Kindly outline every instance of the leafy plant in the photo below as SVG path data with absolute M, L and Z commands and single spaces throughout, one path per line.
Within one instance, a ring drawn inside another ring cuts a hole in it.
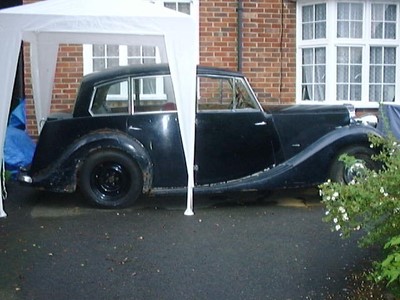
M 377 152 L 373 159 L 382 163 L 382 167 L 380 171 L 366 170 L 361 176 L 357 177 L 348 185 L 333 182 L 329 180 L 320 186 L 320 192 L 323 202 L 326 206 L 325 222 L 333 222 L 333 230 L 339 231 L 341 236 L 348 237 L 355 231 L 361 231 L 360 245 L 365 247 L 380 244 L 386 256 L 381 262 L 375 262 L 371 278 L 377 282 L 384 282 L 393 290 L 396 295 L 400 297 L 400 188 L 400 149 L 398 143 L 393 137 L 383 138 L 370 136 L 371 148 L 375 148 Z M 355 159 L 345 155 L 339 159 L 349 165 Z

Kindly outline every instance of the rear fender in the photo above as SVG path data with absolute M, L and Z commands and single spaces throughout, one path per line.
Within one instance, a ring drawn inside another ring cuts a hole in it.
M 143 193 L 148 192 L 152 186 L 153 166 L 150 157 L 143 145 L 137 140 L 120 131 L 112 130 L 100 130 L 84 136 L 77 140 L 66 149 L 56 163 L 52 165 L 51 170 L 46 172 L 46 176 L 35 176 L 35 182 L 42 182 L 51 189 L 57 191 L 75 191 L 77 183 L 77 177 L 80 168 L 85 159 L 92 153 L 104 149 L 115 149 L 123 152 L 129 155 L 137 162 L 143 173 Z

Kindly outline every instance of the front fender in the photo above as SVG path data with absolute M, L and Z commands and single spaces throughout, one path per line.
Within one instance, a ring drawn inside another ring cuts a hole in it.
M 43 186 L 48 189 L 55 191 L 64 191 L 71 192 L 76 189 L 77 181 L 77 176 L 79 169 L 83 162 L 90 153 L 104 149 L 108 149 L 112 148 L 124 152 L 130 156 L 137 162 L 143 173 L 143 192 L 147 192 L 151 188 L 153 173 L 153 165 L 149 155 L 146 149 L 139 141 L 120 131 L 114 130 L 100 130 L 88 134 L 80 138 L 70 145 L 63 153 L 59 159 L 55 162 L 46 170 L 36 175 L 32 179 L 32 185 Z
M 208 191 L 222 192 L 231 191 L 256 190 L 264 190 L 282 188 L 291 188 L 309 186 L 319 184 L 325 181 L 330 170 L 331 164 L 341 150 L 349 146 L 356 145 L 364 145 L 368 147 L 369 143 L 369 135 L 383 136 L 382 134 L 374 128 L 357 124 L 338 128 L 317 140 L 295 156 L 276 166 L 257 173 L 247 177 L 227 182 L 218 183 L 208 186 L 198 186 L 195 190 L 199 192 Z

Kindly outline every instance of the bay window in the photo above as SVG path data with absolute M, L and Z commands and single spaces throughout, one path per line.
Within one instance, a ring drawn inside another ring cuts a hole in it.
M 377 107 L 380 102 L 393 102 L 400 97 L 400 86 L 396 86 L 395 82 L 400 73 L 399 56 L 400 37 L 398 31 L 400 11 L 398 2 L 392 1 L 357 0 L 347 1 L 338 0 L 332 1 L 316 1 L 298 0 L 297 5 L 297 63 L 297 100 L 301 103 L 351 103 L 358 107 Z

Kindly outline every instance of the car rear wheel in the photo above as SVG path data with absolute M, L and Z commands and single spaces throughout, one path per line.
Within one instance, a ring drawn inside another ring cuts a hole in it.
M 119 208 L 131 206 L 142 192 L 143 182 L 142 172 L 136 162 L 127 155 L 119 151 L 113 150 L 106 150 L 104 151 L 98 151 L 90 155 L 83 164 L 79 176 L 80 188 L 90 203 L 103 208 Z
M 356 177 L 363 176 L 367 169 L 372 170 L 379 170 L 379 164 L 371 158 L 375 152 L 371 149 L 367 147 L 363 146 L 352 146 L 345 149 L 338 154 L 332 164 L 330 172 L 330 177 L 333 181 L 348 184 Z M 346 155 L 356 158 L 351 164 L 346 164 L 339 160 L 340 156 L 344 154 L 348 154 Z

